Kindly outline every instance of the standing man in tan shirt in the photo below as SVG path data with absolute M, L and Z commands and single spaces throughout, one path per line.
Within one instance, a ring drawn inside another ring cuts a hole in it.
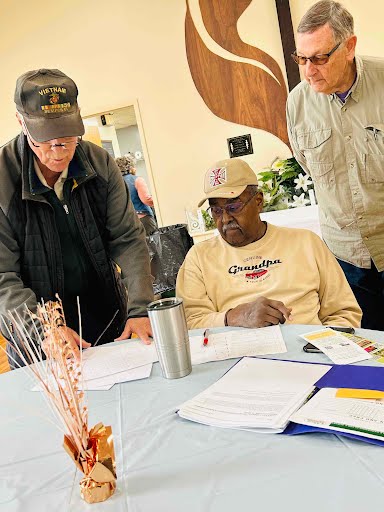
M 305 79 L 289 94 L 287 105 L 287 119 L 289 136 L 294 155 L 302 167 L 313 179 L 320 210 L 320 220 L 323 238 L 340 263 L 363 312 L 362 327 L 384 330 L 384 114 L 384 60 L 371 57 L 360 57 L 355 55 L 356 40 L 353 17 L 340 3 L 329 0 L 321 0 L 310 8 L 300 22 L 297 32 L 297 49 L 292 56 L 303 70 Z

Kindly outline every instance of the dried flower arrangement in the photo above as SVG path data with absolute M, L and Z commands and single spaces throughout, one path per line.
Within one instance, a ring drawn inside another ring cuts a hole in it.
M 100 423 L 88 431 L 88 411 L 83 390 L 82 373 L 82 350 L 72 346 L 66 339 L 66 324 L 61 300 L 55 302 L 47 302 L 38 305 L 36 314 L 28 312 L 37 342 L 32 338 L 18 312 L 8 313 L 14 329 L 14 333 L 7 327 L 11 345 L 25 365 L 25 371 L 29 371 L 38 382 L 47 399 L 48 404 L 64 431 L 64 447 L 84 476 L 80 483 L 81 495 L 84 500 L 89 503 L 101 502 L 107 499 L 114 493 L 116 486 L 115 455 L 111 427 Z M 38 323 L 44 331 L 40 335 Z M 16 341 L 16 336 L 20 344 L 20 347 Z M 47 359 L 44 360 L 43 350 Z

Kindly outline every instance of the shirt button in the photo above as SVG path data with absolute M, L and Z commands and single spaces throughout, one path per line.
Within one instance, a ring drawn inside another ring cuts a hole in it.
M 352 168 L 354 168 L 355 164 L 353 163 L 351 163 L 350 166 Z
M 342 110 L 344 112 L 348 111 L 347 110 L 347 107 L 343 107 Z
M 362 218 L 361 214 L 359 217 L 358 215 L 358 219 L 361 220 Z
M 367 236 L 363 238 L 366 240 L 368 240 L 370 238 Z
M 357 195 L 358 193 L 359 192 L 355 191 L 354 190 L 353 195 Z
M 351 136 L 349 135 L 347 136 L 346 137 L 346 141 L 350 141 L 351 140 Z

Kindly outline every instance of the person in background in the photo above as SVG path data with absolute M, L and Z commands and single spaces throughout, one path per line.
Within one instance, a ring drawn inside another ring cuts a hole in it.
M 153 204 L 153 200 L 143 177 L 136 176 L 136 170 L 134 166 L 134 160 L 130 155 L 126 155 L 115 160 L 129 189 L 130 196 L 135 210 L 145 229 L 147 236 L 158 230 L 158 227 L 152 210 Z
M 98 339 L 101 343 L 127 338 L 134 332 L 145 342 L 150 343 L 151 328 L 146 309 L 147 304 L 153 299 L 152 280 L 144 230 L 136 215 L 120 172 L 114 161 L 103 148 L 82 140 L 84 128 L 77 102 L 78 89 L 73 80 L 57 69 L 41 69 L 26 72 L 18 78 L 15 91 L 16 115 L 22 130 L 20 134 L 0 149 L 0 314 L 2 335 L 10 340 L 11 334 L 22 352 L 22 344 L 8 316 L 9 311 L 20 316 L 32 338 L 37 337 L 25 306 L 35 313 L 38 301 L 56 301 L 58 294 L 62 301 L 67 326 L 62 326 L 64 336 L 72 346 L 81 345 L 87 347 Z M 11 369 L 25 363 L 8 342 L 7 351 Z M 79 335 L 78 296 L 80 303 L 83 340 Z
M 198 206 L 209 200 L 210 209 L 220 235 L 194 245 L 189 251 L 177 277 L 176 295 L 183 299 L 189 329 L 210 327 L 233 326 L 253 328 L 287 322 L 292 323 L 359 327 L 361 318 L 361 311 L 341 269 L 334 257 L 320 238 L 310 230 L 275 226 L 262 221 L 259 215 L 263 207 L 263 193 L 258 189 L 256 176 L 247 163 L 240 159 L 232 159 L 219 162 L 206 171 L 204 185 L 205 195 Z
M 323 239 L 338 260 L 363 312 L 362 327 L 373 329 L 384 330 L 384 126 L 384 59 L 355 56 L 356 40 L 353 17 L 340 3 L 329 0 L 322 0 L 311 7 L 301 20 L 297 30 L 297 48 L 293 55 L 303 72 L 305 79 L 290 92 L 287 103 L 287 120 L 289 137 L 294 156 L 306 172 L 312 177 L 319 206 L 320 221 Z

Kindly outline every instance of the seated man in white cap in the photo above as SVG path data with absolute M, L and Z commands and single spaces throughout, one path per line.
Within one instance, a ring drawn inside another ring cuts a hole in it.
M 178 274 L 176 292 L 183 300 L 189 328 L 218 327 L 226 325 L 254 328 L 281 323 L 311 324 L 359 327 L 361 319 L 361 311 L 341 268 L 322 240 L 314 233 L 308 230 L 275 226 L 262 221 L 259 215 L 263 207 L 263 193 L 258 189 L 256 176 L 247 163 L 240 159 L 219 161 L 205 173 L 204 196 L 199 206 L 207 200 L 220 235 L 200 243 L 191 248 Z

